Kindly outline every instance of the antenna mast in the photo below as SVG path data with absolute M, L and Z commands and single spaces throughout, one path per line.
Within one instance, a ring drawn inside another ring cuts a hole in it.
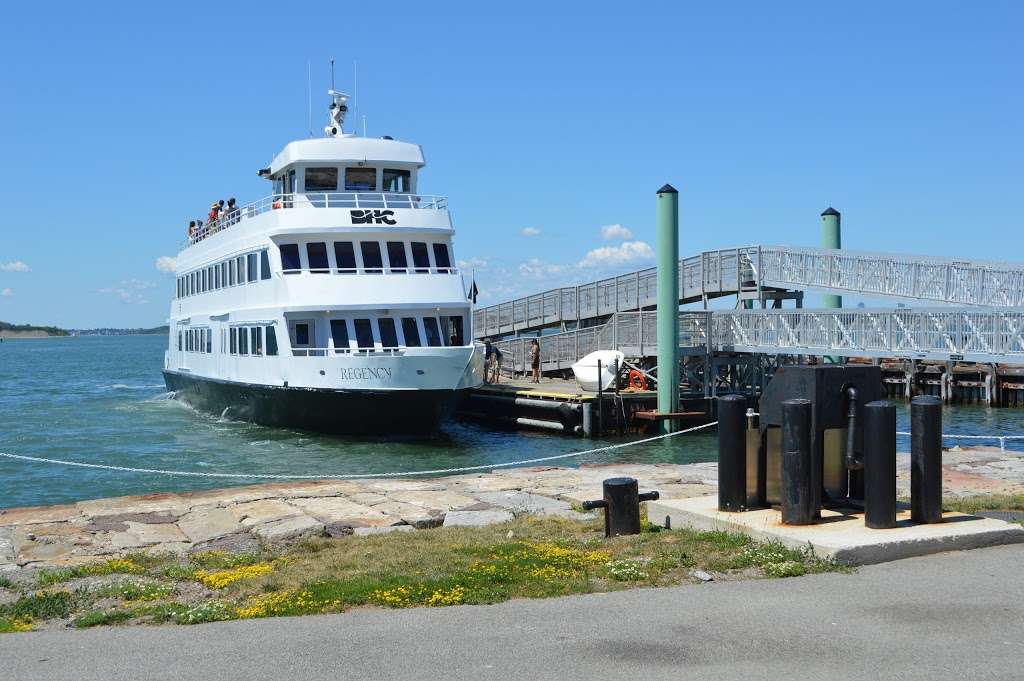
M 333 57 L 330 59 L 331 77 L 331 90 L 335 90 L 335 73 L 334 68 L 335 60 Z

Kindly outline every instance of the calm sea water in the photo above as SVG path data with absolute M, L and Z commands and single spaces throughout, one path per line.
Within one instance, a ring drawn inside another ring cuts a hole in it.
M 480 465 L 572 452 L 598 446 L 605 442 L 542 433 L 494 431 L 476 424 L 452 421 L 432 438 L 420 440 L 327 436 L 229 421 L 198 412 L 167 396 L 160 372 L 166 339 L 161 336 L 60 338 L 0 342 L 0 452 L 135 467 L 198 471 L 310 475 L 374 473 Z M 0 459 L 0 507 L 59 503 L 100 497 L 250 484 L 255 481 L 195 478 L 93 470 Z M 695 434 L 556 463 L 563 465 L 605 462 L 696 462 L 714 460 L 718 441 L 713 434 Z M 1024 410 L 961 407 L 946 409 L 944 431 L 963 433 L 1024 434 Z M 907 430 L 905 405 L 900 406 L 900 430 Z

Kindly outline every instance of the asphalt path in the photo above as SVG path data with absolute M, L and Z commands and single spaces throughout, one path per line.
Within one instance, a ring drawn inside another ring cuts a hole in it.
M 439 680 L 518 679 L 522 680 L 669 679 L 733 680 L 829 678 L 1019 680 L 1024 678 L 1024 545 L 943 554 L 862 568 L 852 575 L 828 574 L 798 578 L 714 583 L 481 606 L 402 610 L 361 610 L 339 615 L 268 619 L 189 626 L 99 628 L 82 631 L 50 631 L 0 636 L 0 679 L 83 681 L 213 679 L 220 681 L 364 679 Z

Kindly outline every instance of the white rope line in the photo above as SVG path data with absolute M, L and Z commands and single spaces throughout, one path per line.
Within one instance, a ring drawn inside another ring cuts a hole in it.
M 1024 439 L 1024 435 L 973 435 L 959 434 L 943 433 L 941 438 L 948 439 L 967 439 L 990 440 L 1009 440 Z M 906 431 L 897 431 L 896 435 L 910 436 L 912 432 Z
M 20 455 L 0 452 L 0 457 L 16 460 L 122 472 L 214 478 L 269 479 L 273 480 L 354 479 L 371 479 L 457 473 L 510 467 L 576 457 L 624 448 L 702 430 L 717 425 L 716 421 L 710 423 L 670 433 L 625 443 L 616 444 L 578 452 L 500 463 L 432 470 L 357 474 L 319 475 L 299 475 L 228 473 L 150 469 L 108 465 Z

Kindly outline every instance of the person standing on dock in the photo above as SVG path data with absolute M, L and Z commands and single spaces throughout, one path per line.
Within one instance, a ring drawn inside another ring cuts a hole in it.
M 540 383 L 540 346 L 537 339 L 533 339 L 530 344 L 529 353 L 530 364 L 532 371 L 532 382 L 538 384 Z

